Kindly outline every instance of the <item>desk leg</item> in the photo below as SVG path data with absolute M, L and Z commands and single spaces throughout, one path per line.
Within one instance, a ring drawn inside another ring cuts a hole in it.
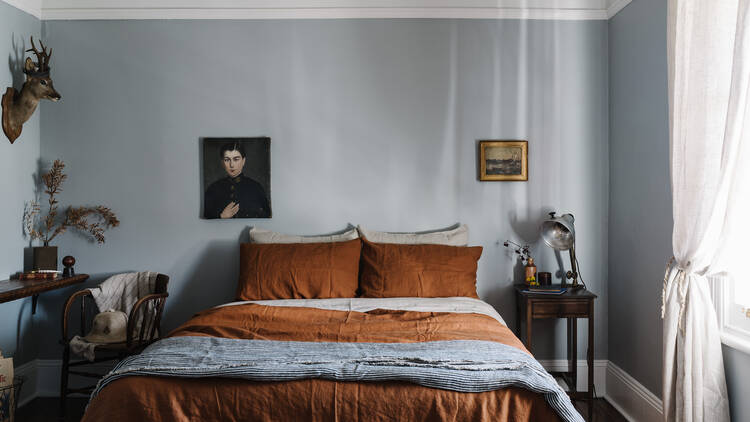
M 522 298 L 518 295 L 517 294 L 516 301 L 516 332 L 515 332 L 519 339 L 521 338 L 521 330 L 522 312 L 522 308 L 521 304 Z
M 569 370 L 571 374 L 571 379 L 572 385 L 568 386 L 571 392 L 577 392 L 577 318 L 568 318 L 568 348 Z
M 592 421 L 594 392 L 594 367 L 593 363 L 594 357 L 594 302 L 592 299 L 589 304 L 588 348 L 587 358 L 588 372 L 588 395 L 589 401 L 588 406 L 589 420 Z
M 533 305 L 527 302 L 526 305 L 526 346 L 529 352 L 533 355 L 532 348 L 532 309 Z

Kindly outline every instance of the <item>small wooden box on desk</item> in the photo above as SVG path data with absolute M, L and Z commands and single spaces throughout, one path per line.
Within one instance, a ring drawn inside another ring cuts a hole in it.
M 560 318 L 567 319 L 568 372 L 551 372 L 552 376 L 561 377 L 569 387 L 569 396 L 574 399 L 589 399 L 589 415 L 592 411 L 593 387 L 594 325 L 594 301 L 597 296 L 584 288 L 574 290 L 568 286 L 568 290 L 561 294 L 536 293 L 525 291 L 529 287 L 525 284 L 515 284 L 516 299 L 517 307 L 516 333 L 521 339 L 521 323 L 525 320 L 526 326 L 525 346 L 532 354 L 532 320 L 537 319 Z M 588 392 L 577 392 L 577 318 L 588 318 L 588 349 L 587 353 L 588 379 Z

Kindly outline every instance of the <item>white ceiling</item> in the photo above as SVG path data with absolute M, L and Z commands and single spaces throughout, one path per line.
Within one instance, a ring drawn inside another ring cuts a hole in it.
M 303 19 L 390 18 L 452 18 L 475 19 L 542 19 L 565 20 L 604 20 L 611 17 L 628 4 L 632 0 L 209 0 L 2 0 L 43 20 L 94 19 Z

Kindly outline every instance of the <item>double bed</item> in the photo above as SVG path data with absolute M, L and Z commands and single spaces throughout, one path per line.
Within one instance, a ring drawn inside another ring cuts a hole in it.
M 327 286 L 347 284 L 329 274 L 324 277 L 319 270 L 303 272 L 289 263 L 299 259 L 301 246 L 287 246 L 295 250 L 290 256 L 269 259 L 264 248 L 242 245 L 243 263 L 238 298 L 273 297 L 267 300 L 242 300 L 202 311 L 142 353 L 125 359 L 99 382 L 82 421 L 270 421 L 291 420 L 328 421 L 467 421 L 490 420 L 513 421 L 582 421 L 567 396 L 513 334 L 493 307 L 472 295 L 455 294 L 450 297 L 353 297 L 347 297 L 299 298 L 292 293 L 279 295 L 279 280 L 263 285 L 278 267 L 292 282 L 291 291 L 322 291 L 300 283 L 307 273 Z M 426 282 L 436 265 L 421 265 L 417 279 L 418 292 L 445 281 L 460 286 L 462 277 L 454 274 Z M 318 258 L 301 260 L 341 270 L 329 246 Z M 354 288 L 367 293 L 365 264 L 359 266 L 359 248 Z M 413 267 L 415 254 L 400 249 L 397 260 Z M 457 268 L 445 250 L 438 263 Z M 383 264 L 389 254 L 370 256 L 372 262 Z M 393 275 L 373 274 L 387 286 Z M 410 278 L 402 266 L 397 273 Z

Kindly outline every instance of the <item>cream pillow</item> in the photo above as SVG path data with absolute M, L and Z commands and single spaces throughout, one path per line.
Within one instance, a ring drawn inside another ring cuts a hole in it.
M 446 230 L 416 233 L 405 233 L 383 232 L 366 229 L 360 225 L 357 228 L 361 237 L 365 238 L 368 242 L 379 243 L 404 244 L 434 244 L 454 246 L 468 246 L 468 226 L 463 224 L 455 228 Z
M 352 240 L 359 238 L 358 232 L 356 228 L 352 228 L 342 233 L 330 235 L 320 235 L 312 236 L 290 235 L 254 227 L 249 230 L 250 243 L 269 244 L 275 243 L 279 244 L 302 243 L 321 243 L 340 242 Z

